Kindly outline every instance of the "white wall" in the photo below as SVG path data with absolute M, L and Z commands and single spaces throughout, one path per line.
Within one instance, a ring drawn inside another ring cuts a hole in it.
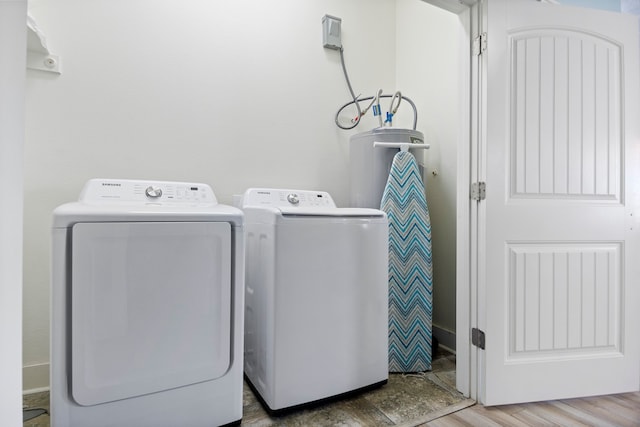
M 341 17 L 346 60 L 353 86 L 358 93 L 372 93 L 379 87 L 394 87 L 395 0 L 218 0 L 178 1 L 126 0 L 29 0 L 29 11 L 46 37 L 50 50 L 61 57 L 62 75 L 29 70 L 27 74 L 25 172 L 24 364 L 26 389 L 46 387 L 49 356 L 49 258 L 51 212 L 57 205 L 76 199 L 85 180 L 94 177 L 200 181 L 211 184 L 221 202 L 231 204 L 232 196 L 253 185 L 328 190 L 340 206 L 348 202 L 348 140 L 351 133 L 338 129 L 333 122 L 336 109 L 349 99 L 337 52 L 323 49 L 321 19 L 325 13 Z
M 418 108 L 418 130 L 422 131 L 431 147 L 424 155 L 426 168 L 425 177 L 426 191 L 432 226 L 432 243 L 434 272 L 433 313 L 434 334 L 440 333 L 437 328 L 455 334 L 456 326 L 456 223 L 457 141 L 459 127 L 466 125 L 460 121 L 459 88 L 459 43 L 460 23 L 457 15 L 419 0 L 397 0 L 396 74 L 397 88 L 415 101 Z M 454 345 L 453 341 L 447 343 L 450 348 Z M 398 123 L 410 126 L 410 122 Z M 444 344 L 445 340 L 441 335 L 440 339 Z
M 451 237 L 446 216 L 451 211 L 450 223 L 455 225 L 455 162 L 450 159 L 454 140 L 443 128 L 450 107 L 448 86 L 440 88 L 441 70 L 433 68 L 426 54 L 419 54 L 428 84 L 423 88 L 415 72 L 404 76 L 405 67 L 395 65 L 396 54 L 409 59 L 411 51 L 428 49 L 410 33 L 420 30 L 421 38 L 434 41 L 448 16 L 438 16 L 428 23 L 409 15 L 412 25 L 396 24 L 396 0 L 195 0 L 191 1 L 113 0 L 29 0 L 29 11 L 46 36 L 50 50 L 61 57 L 62 74 L 58 76 L 38 71 L 27 71 L 27 115 L 25 155 L 24 388 L 35 389 L 48 386 L 49 337 L 49 257 L 51 212 L 57 205 L 76 199 L 84 181 L 94 177 L 200 181 L 211 184 L 221 203 L 232 204 L 232 196 L 253 185 L 328 190 L 340 206 L 348 204 L 348 143 L 350 135 L 375 127 L 370 113 L 354 131 L 339 130 L 333 122 L 336 109 L 350 99 L 336 51 L 322 49 L 321 19 L 325 13 L 341 17 L 346 62 L 355 94 L 372 95 L 379 87 L 389 91 L 397 87 L 417 102 L 423 93 L 429 97 L 420 110 L 419 127 L 433 142 L 429 167 L 439 169 L 442 175 L 427 183 L 434 225 L 443 222 L 442 230 L 434 233 L 434 262 L 455 263 L 455 226 Z M 436 265 L 435 322 L 453 330 L 455 326 L 455 269 Z M 411 121 L 411 110 L 402 108 L 396 119 Z M 413 1 L 418 6 L 428 6 L 419 0 L 398 0 L 398 4 Z M 396 85 L 396 72 L 408 83 Z M 396 26 L 404 42 L 396 44 Z M 402 59 L 408 68 L 415 65 L 413 60 Z M 433 103 L 434 96 L 447 98 Z
M 23 170 L 24 114 L 24 90 L 26 59 L 26 16 L 27 4 L 26 0 L 0 0 L 0 57 L 2 61 L 0 68 L 0 181 L 2 185 L 2 199 L 0 203 L 0 412 L 0 426 L 17 426 L 22 424 L 21 370 L 22 362 L 21 340 L 22 292 L 22 214 L 23 195 L 22 180 Z

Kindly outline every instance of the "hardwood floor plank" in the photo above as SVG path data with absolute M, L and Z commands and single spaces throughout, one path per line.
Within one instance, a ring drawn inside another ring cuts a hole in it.
M 640 405 L 640 392 L 634 392 L 630 393 L 626 393 L 615 395 L 623 399 L 628 399 L 634 401 Z
M 569 405 L 591 414 L 603 420 L 607 420 L 614 423 L 619 426 L 637 427 L 640 423 L 640 408 L 637 408 L 635 412 L 631 410 L 620 411 L 621 406 L 616 404 L 608 403 L 601 397 L 586 397 L 588 398 L 566 400 L 562 401 Z
M 490 407 L 488 408 L 494 408 L 498 409 L 502 412 L 512 415 L 525 409 L 522 404 L 511 404 L 507 405 L 502 405 Z
M 640 416 L 638 412 L 638 408 L 640 405 L 633 407 L 632 405 L 631 407 L 611 396 L 602 396 L 597 406 L 610 411 L 615 412 L 633 422 L 637 425 L 640 424 Z
M 486 407 L 478 405 L 477 412 L 485 415 L 484 416 L 492 419 L 504 426 L 517 427 L 524 427 L 528 426 L 513 415 L 523 410 L 521 408 L 516 408 L 515 405 L 509 405 L 493 407 Z
M 578 409 L 561 401 L 552 401 L 551 404 L 561 409 L 572 417 L 590 426 L 607 427 L 617 427 L 616 424 L 607 421 L 595 416 L 591 414 Z
M 536 402 L 528 405 L 528 409 L 543 419 L 554 425 L 580 427 L 589 427 L 589 424 L 585 423 L 580 420 L 573 417 L 570 412 L 565 411 L 563 408 L 553 405 L 552 402 Z
M 477 426 L 482 425 L 477 422 L 469 423 L 459 416 L 460 412 L 472 411 L 472 407 L 464 410 L 430 422 L 421 426 L 436 427 L 479 427 Z
M 637 411 L 640 406 L 640 393 L 626 393 L 628 394 L 611 395 L 603 396 L 604 399 L 612 401 L 631 410 Z
M 476 410 L 471 412 L 462 411 L 456 414 L 459 418 L 473 426 L 494 427 L 502 427 L 501 423 L 491 418 L 486 416 L 483 412 Z
M 539 416 L 536 412 L 529 409 L 532 404 L 526 404 L 523 410 L 515 412 L 513 416 L 524 423 L 529 426 L 537 426 L 541 427 L 546 426 L 556 426 L 555 424 Z
M 464 419 L 473 425 L 490 426 L 497 426 L 522 427 L 526 427 L 526 425 L 512 415 L 502 411 L 500 408 L 487 408 L 482 406 L 478 406 L 473 413 L 465 414 L 458 414 Z M 478 422 L 474 421 L 474 417 Z

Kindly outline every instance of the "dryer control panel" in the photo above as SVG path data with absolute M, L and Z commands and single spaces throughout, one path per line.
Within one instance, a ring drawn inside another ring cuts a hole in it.
M 335 208 L 336 206 L 329 193 L 321 191 L 298 190 L 280 189 L 256 188 L 250 188 L 245 192 L 242 203 L 244 207 L 306 207 L 314 207 Z
M 87 182 L 80 195 L 80 202 L 102 204 L 116 202 L 127 202 L 133 204 L 147 204 L 151 203 L 175 205 L 190 204 L 201 204 L 206 205 L 217 204 L 216 198 L 210 186 L 206 184 L 198 183 L 134 180 L 104 179 L 93 179 Z

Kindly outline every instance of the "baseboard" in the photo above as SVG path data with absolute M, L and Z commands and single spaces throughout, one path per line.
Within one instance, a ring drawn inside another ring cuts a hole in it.
M 44 363 L 35 365 L 23 366 L 23 394 L 29 394 L 49 390 L 49 363 Z
M 436 325 L 432 325 L 432 334 L 438 341 L 438 345 L 454 353 L 456 352 L 456 336 L 455 332 L 450 331 L 446 329 L 439 327 Z

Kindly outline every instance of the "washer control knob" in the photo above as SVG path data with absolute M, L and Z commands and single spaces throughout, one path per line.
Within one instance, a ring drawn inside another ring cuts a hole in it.
M 158 187 L 154 186 L 150 186 L 146 188 L 145 193 L 147 197 L 152 198 L 158 198 L 162 196 L 162 189 Z
M 287 195 L 287 199 L 290 203 L 295 205 L 299 203 L 299 198 L 297 194 L 293 193 Z

